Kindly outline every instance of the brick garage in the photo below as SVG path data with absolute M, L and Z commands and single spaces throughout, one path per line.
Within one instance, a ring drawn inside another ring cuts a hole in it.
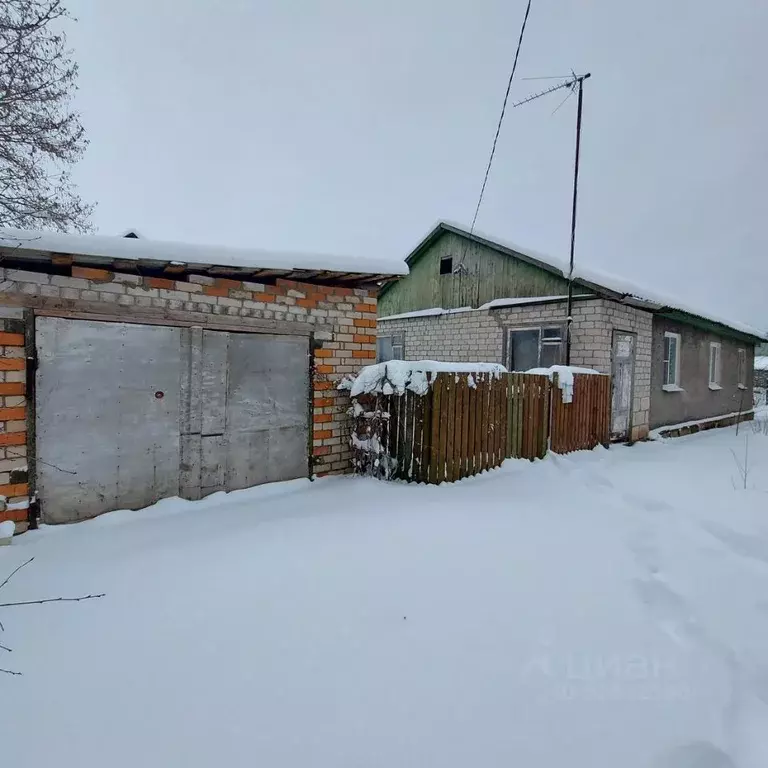
M 2 249 L 4 267 L 0 268 L 0 316 L 2 324 L 0 370 L 0 494 L 6 497 L 8 508 L 0 514 L 0 519 L 35 523 L 39 512 L 37 504 L 29 504 L 37 490 L 36 480 L 46 456 L 36 456 L 36 412 L 45 407 L 35 400 L 35 363 L 40 325 L 90 323 L 102 333 L 106 322 L 122 329 L 167 327 L 187 336 L 194 333 L 233 334 L 241 341 L 246 333 L 276 341 L 294 339 L 306 341 L 309 388 L 306 395 L 308 413 L 307 474 L 319 475 L 348 472 L 351 464 L 346 421 L 347 397 L 335 388 L 340 379 L 375 359 L 377 283 L 393 276 L 384 272 L 360 273 L 358 262 L 354 273 L 323 269 L 260 268 L 256 261 L 249 267 L 184 262 L 174 245 L 173 259 L 139 258 L 143 243 L 126 244 L 119 238 L 74 236 L 68 253 L 69 235 L 40 237 L 41 245 Z M 82 242 L 96 241 L 89 253 L 78 253 Z M 60 520 L 54 514 L 47 514 L 43 504 L 43 519 Z M 135 249 L 137 256 L 129 260 L 124 249 Z M 120 246 L 118 255 L 108 253 L 115 242 Z M 94 257 L 93 250 L 107 252 Z

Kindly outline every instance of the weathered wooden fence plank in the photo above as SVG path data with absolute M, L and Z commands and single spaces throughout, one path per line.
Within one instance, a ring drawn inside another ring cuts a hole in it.
M 429 483 L 435 484 L 441 481 L 438 478 L 438 471 L 440 436 L 441 408 L 442 396 L 442 380 L 436 375 L 432 385 L 432 406 L 430 460 L 429 469 Z
M 421 398 L 423 405 L 422 434 L 422 440 L 420 470 L 420 481 L 427 483 L 429 480 L 429 471 L 431 452 L 432 418 L 432 393 L 431 391 Z
M 491 377 L 488 389 L 488 410 L 490 417 L 488 424 L 488 468 L 496 467 L 496 424 L 499 417 L 498 399 L 497 396 L 500 389 L 496 386 L 496 381 Z
M 498 464 L 500 465 L 506 458 L 508 414 L 507 413 L 508 399 L 508 386 L 509 382 L 507 376 L 502 376 L 499 381 L 498 389 L 499 391 L 499 416 L 497 424 L 497 433 L 498 441 L 497 446 Z
M 480 374 L 475 374 L 475 387 L 474 391 L 475 405 L 475 425 L 474 448 L 474 475 L 482 471 L 482 456 L 481 452 L 482 440 L 483 415 L 482 400 L 482 378 Z
M 448 374 L 441 373 L 437 375 L 442 380 L 442 389 L 440 415 L 440 430 L 437 473 L 438 477 L 438 483 L 446 481 L 448 433 L 450 417 L 448 412 L 449 408 L 450 392 L 451 385 Z
M 524 394 L 523 385 L 523 375 L 516 372 L 515 377 L 516 394 L 514 399 L 515 411 L 515 458 L 523 458 L 523 434 L 524 428 L 523 415 L 523 398 Z
M 413 454 L 411 480 L 417 482 L 421 481 L 422 445 L 422 440 L 424 413 L 424 405 L 426 398 L 414 395 L 413 402 L 413 441 L 412 446 Z
M 447 408 L 444 412 L 446 427 L 445 471 L 445 480 L 451 482 L 455 480 L 454 475 L 454 457 L 456 416 L 455 412 L 456 398 L 456 375 L 452 373 L 445 373 L 444 375 L 446 380 L 445 384 L 448 395 Z
M 462 374 L 456 374 L 456 404 L 455 408 L 456 420 L 454 441 L 453 480 L 459 480 L 465 476 L 464 467 L 464 452 L 463 448 L 464 438 L 464 420 L 465 416 L 464 409 L 464 402 L 466 390 L 466 375 Z
M 473 475 L 476 473 L 475 466 L 475 445 L 476 423 L 476 390 L 473 376 L 471 387 L 469 380 L 467 393 L 468 399 L 467 411 L 468 415 L 467 436 L 467 475 Z
M 468 384 L 468 376 L 462 376 L 462 441 L 461 439 L 462 472 L 461 477 L 466 477 L 472 474 L 471 467 L 469 461 L 469 436 L 471 432 L 470 415 L 471 417 L 471 401 L 470 401 L 472 390 Z

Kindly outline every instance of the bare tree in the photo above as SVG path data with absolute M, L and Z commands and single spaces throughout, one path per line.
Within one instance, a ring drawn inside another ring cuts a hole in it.
M 79 114 L 71 108 L 70 103 L 76 84 L 78 68 L 71 58 L 61 23 L 69 17 L 60 0 L 0 0 L 0 225 L 26 228 L 89 231 L 88 220 L 93 207 L 82 200 L 72 182 L 69 169 L 82 155 L 87 145 Z

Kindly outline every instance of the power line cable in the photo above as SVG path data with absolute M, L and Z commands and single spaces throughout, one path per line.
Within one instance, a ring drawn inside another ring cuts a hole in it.
M 516 51 L 510 76 L 508 82 L 502 107 L 494 138 L 479 197 L 470 228 L 470 236 L 474 231 L 475 225 L 484 195 L 496 149 L 497 144 L 506 109 L 511 87 L 517 65 L 523 38 L 531 6 L 531 0 L 528 0 L 524 18 L 521 27 Z

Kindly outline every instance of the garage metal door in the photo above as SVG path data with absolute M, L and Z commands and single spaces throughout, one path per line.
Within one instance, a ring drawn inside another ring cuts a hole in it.
M 306 476 L 308 469 L 308 340 L 304 338 L 53 318 L 38 318 L 36 327 L 38 355 L 36 406 L 37 487 L 44 521 L 63 522 L 87 518 L 118 508 L 139 508 L 175 494 L 194 499 L 219 490 L 233 490 L 265 482 Z

